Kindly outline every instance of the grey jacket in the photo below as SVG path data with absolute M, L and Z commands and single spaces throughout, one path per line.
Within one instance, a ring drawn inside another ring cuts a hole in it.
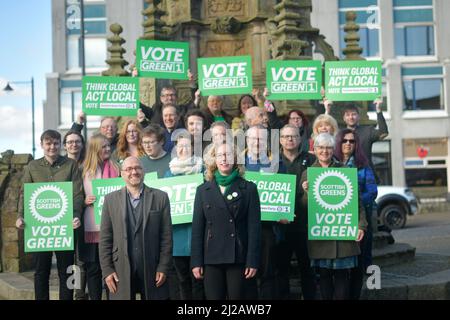
M 142 222 L 143 234 L 144 275 L 146 298 L 152 300 L 167 299 L 169 294 L 167 282 L 157 289 L 155 283 L 156 272 L 161 272 L 167 275 L 172 261 L 172 228 L 169 199 L 166 193 L 156 189 L 144 186 L 143 218 Z M 131 296 L 131 273 L 127 242 L 126 216 L 127 212 L 127 191 L 125 187 L 106 196 L 102 214 L 99 249 L 99 256 L 103 277 L 104 279 L 115 271 L 119 277 L 118 290 L 115 294 L 110 293 L 110 300 L 129 300 Z

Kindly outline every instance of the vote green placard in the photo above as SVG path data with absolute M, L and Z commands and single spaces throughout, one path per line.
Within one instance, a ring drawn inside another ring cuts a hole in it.
M 191 175 L 179 176 L 167 178 L 151 180 L 148 179 L 144 181 L 147 186 L 161 190 L 167 193 L 170 201 L 172 224 L 192 223 L 194 203 L 197 187 L 203 183 L 203 174 Z
M 255 172 L 245 172 L 245 179 L 254 182 L 257 186 L 260 199 L 261 211 L 261 221 L 278 221 L 281 219 L 286 219 L 289 221 L 294 221 L 295 211 L 296 175 L 282 174 L 275 174 Z
M 185 42 L 162 41 L 152 40 L 141 40 L 137 40 L 136 60 L 136 64 L 139 76 L 150 77 L 164 79 L 175 79 L 186 80 L 188 79 L 189 57 L 189 43 Z
M 284 61 L 278 60 L 269 60 L 266 64 L 266 81 L 270 94 L 268 98 L 270 100 L 299 100 L 322 99 L 321 92 L 320 94 L 322 83 L 322 66 L 321 61 L 299 60 L 288 60 Z
M 201 92 L 203 96 L 214 95 L 250 94 L 253 86 L 252 81 L 252 71 L 251 56 L 236 56 L 234 57 L 200 58 L 197 60 L 198 64 L 199 86 Z
M 358 232 L 358 196 L 358 188 L 357 169 L 353 168 L 311 168 L 307 168 L 308 192 L 308 240 L 356 240 Z
M 101 221 L 101 217 L 105 196 L 110 193 L 120 189 L 126 185 L 124 179 L 119 177 L 118 178 L 100 179 L 96 179 L 92 181 L 92 186 L 93 194 L 96 198 L 96 201 L 94 203 L 94 211 L 95 223 L 100 226 Z
M 24 232 L 25 238 L 24 252 L 40 252 L 59 251 L 74 250 L 73 223 L 73 191 L 72 182 L 50 182 L 48 183 L 28 183 L 24 185 L 24 212 L 25 228 Z
M 381 61 L 339 61 L 337 62 L 325 62 L 325 84 L 326 98 L 335 101 L 372 101 L 382 96 L 382 66 Z
M 112 77 L 86 76 L 82 80 L 82 110 L 87 115 L 114 116 L 136 116 L 139 105 L 139 78 L 133 77 Z

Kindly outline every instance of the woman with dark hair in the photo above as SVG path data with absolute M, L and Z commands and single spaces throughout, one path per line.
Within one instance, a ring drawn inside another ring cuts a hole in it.
M 255 106 L 258 106 L 258 104 L 254 97 L 248 94 L 244 95 L 242 95 L 238 102 L 238 106 L 237 108 L 238 112 L 237 117 L 233 118 L 231 126 L 233 130 L 237 130 L 240 129 L 244 130 L 245 128 L 245 114 L 248 109 Z
M 213 122 L 222 121 L 226 122 L 231 125 L 233 117 L 223 110 L 224 98 L 223 96 L 209 96 L 207 100 L 207 107 L 201 110 L 205 116 L 205 125 L 204 129 L 206 130 L 210 128 Z
M 80 132 L 73 130 L 69 130 L 65 135 L 63 139 L 63 144 L 67 154 L 67 157 L 76 161 L 78 165 L 82 164 L 84 160 L 85 154 L 85 142 L 83 137 Z
M 353 269 L 351 273 L 351 288 L 350 293 L 352 299 L 359 299 L 363 282 L 363 275 L 368 266 L 372 264 L 372 212 L 373 204 L 377 196 L 377 186 L 374 174 L 369 164 L 369 162 L 361 146 L 358 135 L 352 129 L 343 129 L 336 135 L 336 145 L 334 154 L 337 159 L 349 167 L 358 169 L 358 184 L 365 212 L 366 219 L 368 223 L 367 232 L 361 244 L 361 254 L 359 257 L 358 267 Z

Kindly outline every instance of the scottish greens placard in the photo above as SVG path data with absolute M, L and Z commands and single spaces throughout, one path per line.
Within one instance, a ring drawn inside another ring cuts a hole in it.
M 136 65 L 139 76 L 166 79 L 188 80 L 189 56 L 189 42 L 162 41 L 158 40 L 146 40 L 140 39 L 137 41 L 136 60 Z
M 257 187 L 260 199 L 261 211 L 261 220 L 266 221 L 278 221 L 284 219 L 290 221 L 294 221 L 295 211 L 296 175 L 282 174 L 277 174 L 254 172 L 249 171 L 244 174 L 246 179 L 255 183 Z
M 203 96 L 214 95 L 250 94 L 253 86 L 252 81 L 252 71 L 251 56 L 236 56 L 234 57 L 202 58 L 198 59 L 199 88 Z
M 74 249 L 73 224 L 73 192 L 72 182 L 50 182 L 48 183 L 26 183 L 24 186 L 24 212 L 25 228 L 24 232 L 25 238 L 24 252 L 33 252 L 64 251 Z
M 139 78 L 133 77 L 112 77 L 90 76 L 85 76 L 82 80 L 82 110 L 87 115 L 114 116 L 136 116 L 139 105 Z
M 359 198 L 358 190 L 357 169 L 353 168 L 316 168 L 311 167 L 307 169 L 308 193 L 308 240 L 356 240 L 358 232 L 358 204 Z
M 297 60 L 288 60 L 284 61 L 280 60 L 268 60 L 266 66 L 266 82 L 270 93 L 269 100 L 299 100 L 322 99 L 321 92 L 320 94 L 322 83 L 322 66 L 321 61 Z
M 381 61 L 338 61 L 336 62 L 326 62 L 325 67 L 325 94 L 327 99 L 335 101 L 372 101 L 382 96 L 382 66 Z

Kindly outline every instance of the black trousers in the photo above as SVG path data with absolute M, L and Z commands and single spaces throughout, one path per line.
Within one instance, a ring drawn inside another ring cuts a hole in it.
M 134 271 L 136 272 L 132 272 L 131 279 L 130 284 L 131 282 L 131 300 L 136 300 L 136 295 L 140 293 L 141 299 L 142 300 L 146 300 L 145 290 L 145 286 L 143 274 L 142 272 Z
M 34 254 L 35 264 L 34 284 L 35 290 L 35 300 L 49 300 L 49 279 L 51 270 L 52 258 L 53 252 L 39 252 Z M 74 251 L 55 251 L 59 280 L 59 300 L 73 300 L 73 288 L 69 288 L 67 281 L 72 274 L 72 270 L 67 271 L 68 267 L 74 265 Z
M 276 285 L 275 280 L 275 273 L 274 252 L 276 248 L 276 241 L 274 232 L 272 227 L 272 223 L 264 223 L 263 221 L 261 229 L 261 256 L 260 265 L 256 277 L 245 281 L 245 299 L 252 300 L 260 299 L 261 300 L 271 300 L 275 298 Z M 257 289 L 259 284 L 259 290 Z
M 350 287 L 350 269 L 339 269 L 337 270 L 333 269 L 319 268 L 320 280 L 320 288 L 322 300 L 348 300 L 350 297 L 349 291 Z
M 281 241 L 276 247 L 275 253 L 276 269 L 277 291 L 277 298 L 282 300 L 289 299 L 290 295 L 290 286 L 289 282 L 290 278 L 290 268 L 292 255 L 295 253 L 299 269 L 300 275 L 302 293 L 304 300 L 314 300 L 316 296 L 316 280 L 314 269 L 310 266 L 310 262 L 307 245 L 307 230 L 301 230 L 299 226 L 295 224 L 290 224 L 286 226 L 285 240 Z
M 179 285 L 180 295 L 180 300 L 204 300 L 204 292 L 203 281 L 195 279 L 191 270 L 190 263 L 190 256 L 174 256 L 173 261 L 177 276 Z
M 89 300 L 101 300 L 102 298 L 103 283 L 102 278 L 102 273 L 101 268 L 99 262 L 89 262 L 85 263 L 86 268 L 87 282 Z
M 227 298 L 230 300 L 239 300 L 244 298 L 244 284 L 245 274 L 244 276 L 245 268 L 243 264 L 221 264 L 219 265 L 205 265 L 204 270 L 204 286 L 206 298 L 208 300 L 223 300 Z

